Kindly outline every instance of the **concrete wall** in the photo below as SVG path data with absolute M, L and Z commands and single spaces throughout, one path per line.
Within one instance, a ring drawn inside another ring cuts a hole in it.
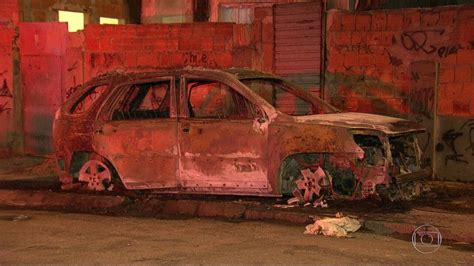
M 449 135 L 450 130 L 459 131 L 464 122 L 474 117 L 474 6 L 459 6 L 428 9 L 416 9 L 386 10 L 363 12 L 330 11 L 328 15 L 327 28 L 327 57 L 326 90 L 327 100 L 344 110 L 385 114 L 409 118 L 418 121 L 428 127 L 429 131 L 423 138 L 439 179 L 460 179 L 474 181 L 474 177 L 466 174 L 474 172 L 474 156 L 469 152 L 470 146 L 452 148 L 452 138 L 456 139 L 456 146 L 471 137 L 469 131 L 455 136 Z
M 122 19 L 128 22 L 128 15 L 127 0 L 44 0 L 20 0 L 21 4 L 21 21 L 26 22 L 51 22 L 58 21 L 58 10 L 62 10 L 78 12 L 85 12 L 85 23 L 99 23 L 99 17 L 108 17 Z

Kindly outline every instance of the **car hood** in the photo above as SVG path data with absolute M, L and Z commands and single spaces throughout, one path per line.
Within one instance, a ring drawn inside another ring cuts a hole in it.
M 366 129 L 382 131 L 387 134 L 397 134 L 411 132 L 421 132 L 426 131 L 424 127 L 415 122 L 403 119 L 393 117 L 378 115 L 363 113 L 347 112 L 345 113 L 335 113 L 293 117 L 296 122 L 313 124 L 328 125 L 343 127 L 351 129 Z

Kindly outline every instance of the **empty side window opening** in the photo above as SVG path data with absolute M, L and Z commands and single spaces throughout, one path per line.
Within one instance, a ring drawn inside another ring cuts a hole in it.
M 228 86 L 222 83 L 208 80 L 188 80 L 186 86 L 188 93 L 188 102 L 189 116 L 193 118 L 226 119 L 253 119 L 257 117 L 257 108 L 244 97 Z
M 286 88 L 283 84 L 281 84 L 276 81 L 267 80 L 261 79 L 250 79 L 248 80 L 242 80 L 242 82 L 279 111 L 285 114 L 295 116 L 311 115 L 312 114 L 325 113 L 324 109 L 314 105 L 306 99 L 300 97 Z
M 102 17 L 99 18 L 99 23 L 102 25 L 115 25 L 122 24 L 124 23 L 120 23 L 120 20 L 116 18 Z
M 170 81 L 161 81 L 159 82 L 136 84 L 129 87 L 119 101 L 113 112 L 112 120 L 132 120 L 147 119 L 166 118 L 170 118 Z
M 70 113 L 75 114 L 80 114 L 85 112 L 89 110 L 92 105 L 97 101 L 100 96 L 104 93 L 108 86 L 107 84 L 103 84 L 103 85 L 94 86 L 87 90 L 87 92 L 81 96 L 77 102 L 75 103 L 71 109 Z

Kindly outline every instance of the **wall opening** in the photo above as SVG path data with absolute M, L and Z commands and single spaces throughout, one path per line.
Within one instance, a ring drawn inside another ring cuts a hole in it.
M 84 28 L 84 13 L 78 12 L 65 11 L 59 10 L 58 12 L 59 22 L 67 22 L 68 24 L 68 31 L 71 32 L 75 32 L 79 30 L 83 30 Z
M 104 17 L 100 17 L 100 21 L 98 22 L 102 25 L 105 24 L 112 25 L 116 25 L 120 24 L 120 23 L 119 19 L 115 18 Z

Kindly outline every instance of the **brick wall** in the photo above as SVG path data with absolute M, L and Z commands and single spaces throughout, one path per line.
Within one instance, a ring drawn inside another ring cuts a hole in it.
M 201 66 L 213 68 L 225 68 L 230 67 L 234 64 L 240 66 L 250 66 L 252 59 L 252 54 L 247 52 L 239 53 L 237 51 L 249 49 L 248 45 L 251 41 L 246 25 L 237 25 L 229 23 L 190 23 L 188 24 L 167 24 L 111 26 L 87 25 L 84 32 L 85 39 L 84 44 L 84 70 L 86 80 L 94 76 L 111 70 L 132 68 L 140 66 L 146 68 L 167 68 L 189 66 Z
M 49 22 L 58 21 L 57 10 L 64 10 L 78 12 L 85 12 L 88 16 L 86 23 L 99 23 L 99 17 L 108 17 L 128 20 L 128 11 L 126 9 L 127 5 L 125 0 L 46 0 L 21 0 L 22 20 L 24 22 Z
M 13 84 L 13 48 L 12 46 L 14 34 L 14 30 L 5 26 L 0 26 L 0 62 L 3 62 L 0 65 L 0 141 L 0 158 L 12 152 L 13 148 L 12 145 L 14 134 L 14 104 L 13 99 L 14 95 Z
M 427 9 L 413 9 L 365 12 L 351 12 L 329 11 L 327 40 L 328 54 L 327 64 L 328 70 L 328 92 L 333 103 L 342 109 L 387 114 L 400 114 L 417 112 L 417 102 L 409 103 L 414 96 L 413 88 L 419 77 L 413 70 L 413 64 L 422 61 L 439 62 L 438 111 L 440 115 L 452 115 L 467 116 L 474 115 L 474 59 L 474 6 Z
M 474 177 L 470 174 L 474 169 L 474 7 L 470 6 L 444 7 L 428 9 L 411 9 L 383 10 L 364 12 L 330 11 L 328 15 L 327 28 L 327 59 L 326 88 L 327 100 L 344 110 L 383 114 L 407 118 L 419 122 L 427 128 L 427 132 L 419 136 L 427 165 L 431 164 L 434 168 L 434 175 L 436 179 L 474 181 Z
M 0 23 L 3 22 L 10 22 L 17 23 L 19 20 L 19 11 L 18 0 L 13 0 L 5 1 L 7 0 L 3 1 L 0 1 Z

